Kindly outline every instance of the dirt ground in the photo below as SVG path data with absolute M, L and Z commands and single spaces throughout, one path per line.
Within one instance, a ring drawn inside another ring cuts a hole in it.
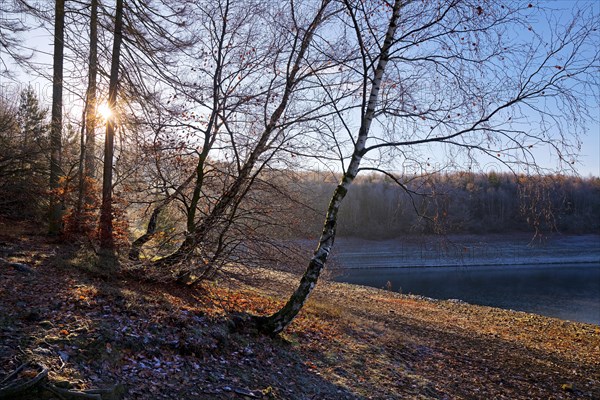
M 600 399 L 600 327 L 528 314 L 448 301 L 435 301 L 375 289 L 321 281 L 301 315 L 283 335 L 271 339 L 250 330 L 238 331 L 230 321 L 242 313 L 265 314 L 277 309 L 298 280 L 295 275 L 259 269 L 232 268 L 216 281 L 194 289 L 167 283 L 142 282 L 126 271 L 109 278 L 89 267 L 90 252 L 49 240 L 26 225 L 0 223 L 0 390 L 3 378 L 23 365 L 42 365 L 48 369 L 47 383 L 73 391 L 122 385 L 123 391 L 111 392 L 124 399 L 566 399 Z M 25 398 L 61 399 L 59 394 L 33 389 Z M 18 378 L 35 373 L 24 368 Z

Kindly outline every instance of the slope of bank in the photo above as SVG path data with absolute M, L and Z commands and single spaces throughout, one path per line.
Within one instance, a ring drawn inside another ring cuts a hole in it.
M 240 312 L 267 313 L 277 309 L 299 278 L 293 275 L 259 269 L 232 269 L 224 276 L 195 290 L 166 283 L 141 283 L 125 275 L 108 279 L 85 271 L 90 265 L 86 253 L 47 242 L 44 237 L 18 232 L 0 237 L 0 316 L 0 380 L 26 362 L 44 365 L 49 369 L 48 380 L 58 386 L 77 390 L 107 387 L 119 383 L 126 387 L 125 399 L 239 399 L 250 398 L 277 399 L 469 399 L 473 398 L 540 399 L 600 398 L 600 326 L 574 323 L 533 315 L 447 301 L 433 301 L 369 288 L 321 281 L 302 314 L 280 338 L 268 338 L 253 332 L 232 331 L 229 320 Z M 34 392 L 29 398 L 61 398 Z M 8 263 L 21 263 L 28 268 L 17 268 Z

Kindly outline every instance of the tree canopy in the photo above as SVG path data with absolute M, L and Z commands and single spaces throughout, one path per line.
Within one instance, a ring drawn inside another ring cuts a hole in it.
M 0 24 L 0 45 L 13 61 L 3 58 L 2 76 L 8 76 L 14 61 L 43 77 L 44 72 L 29 61 L 21 37 L 35 22 L 54 34 L 52 115 L 49 122 L 33 94 L 25 90 L 22 111 L 2 102 L 0 138 L 21 151 L 0 164 L 0 175 L 12 176 L 15 164 L 22 167 L 18 180 L 33 180 L 33 172 L 46 168 L 49 230 L 128 254 L 130 262 L 146 264 L 183 283 L 196 284 L 226 264 L 267 264 L 283 247 L 276 233 L 302 219 L 296 212 L 324 201 L 299 189 L 299 176 L 316 169 L 329 171 L 335 182 L 330 189 L 320 238 L 298 290 L 279 313 L 257 320 L 265 331 L 279 332 L 289 324 L 313 289 L 333 247 L 339 219 L 369 215 L 367 202 L 342 205 L 361 175 L 378 174 L 403 191 L 402 211 L 433 221 L 431 226 L 456 225 L 463 215 L 479 215 L 480 220 L 507 212 L 508 197 L 528 194 L 529 204 L 519 204 L 519 212 L 531 214 L 535 230 L 551 219 L 541 204 L 558 207 L 531 183 L 546 184 L 533 176 L 576 172 L 582 136 L 598 118 L 599 13 L 597 7 L 573 6 L 568 16 L 545 2 L 337 0 L 266 2 L 255 0 L 182 1 L 176 4 L 168 0 L 56 1 L 51 18 L 46 5 L 19 0 Z M 482 201 L 474 210 L 451 206 L 439 189 L 453 186 L 442 178 L 444 172 L 477 174 L 493 161 L 501 175 L 485 175 L 493 206 Z M 102 119 L 97 110 L 105 103 L 111 117 Z M 539 161 L 552 153 L 555 165 Z M 565 199 L 564 212 L 578 201 Z M 29 148 L 47 150 L 43 158 Z M 374 220 L 361 223 L 368 232 Z M 504 173 L 516 177 L 505 184 Z M 103 155 L 98 150 L 100 141 L 104 141 Z M 575 199 L 572 191 L 561 198 Z

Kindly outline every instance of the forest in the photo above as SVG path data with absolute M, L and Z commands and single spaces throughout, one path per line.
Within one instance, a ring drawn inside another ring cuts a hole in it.
M 407 234 L 504 233 L 519 232 L 576 234 L 600 232 L 600 180 L 596 177 L 582 177 L 559 175 L 548 175 L 537 177 L 528 177 L 507 173 L 476 173 L 459 172 L 411 177 L 408 191 L 390 179 L 375 175 L 364 175 L 357 180 L 340 212 L 339 235 L 371 239 L 387 239 Z M 327 194 L 333 190 L 335 178 L 316 173 L 302 175 L 298 198 L 307 198 L 310 192 L 315 200 L 305 209 L 297 207 L 299 223 L 286 222 L 285 226 L 297 227 L 293 234 L 299 237 L 308 237 L 318 230 L 318 214 L 312 219 L 305 217 L 311 215 L 310 210 L 322 210 L 327 204 Z
M 386 176 L 367 174 L 359 177 L 340 211 L 339 235 L 366 238 L 385 239 L 408 234 L 488 233 L 533 232 L 576 234 L 600 232 L 600 180 L 596 176 L 587 178 L 570 175 L 527 176 L 493 171 L 486 174 L 465 172 L 427 174 L 406 179 L 411 183 L 404 188 Z M 47 219 L 49 167 L 49 117 L 32 88 L 28 87 L 21 92 L 16 107 L 4 102 L 1 114 L 0 140 L 4 150 L 0 165 L 0 214 L 6 217 L 22 218 L 42 223 Z M 282 192 L 262 191 L 259 201 L 278 205 L 269 212 L 270 217 L 254 227 L 271 240 L 279 238 L 297 239 L 314 236 L 319 230 L 321 211 L 326 208 L 331 193 L 340 179 L 339 174 L 312 171 L 274 170 L 267 174 Z M 61 185 L 61 201 L 68 210 L 64 218 L 68 236 L 75 222 L 70 220 L 77 205 L 77 160 L 79 145 L 76 132 L 71 131 L 63 147 L 66 154 L 71 154 L 73 166 Z M 135 201 L 141 196 L 136 191 L 124 191 L 121 198 L 124 228 L 123 245 L 131 242 L 137 232 L 143 230 L 143 221 L 148 218 L 147 209 Z M 158 232 L 163 235 L 179 228 L 185 221 L 176 217 L 178 211 L 175 205 L 171 209 L 166 208 L 159 220 Z M 89 205 L 87 211 L 93 219 L 98 210 Z M 93 236 L 93 226 L 87 233 Z
M 295 367 L 295 355 L 268 341 L 291 330 L 315 351 L 321 338 L 331 342 L 343 337 L 359 350 L 361 333 L 344 337 L 360 309 L 342 310 L 335 300 L 363 292 L 375 324 L 390 313 L 382 304 L 404 304 L 408 319 L 438 305 L 420 302 L 422 309 L 411 309 L 414 299 L 381 296 L 320 281 L 337 236 L 384 239 L 405 235 L 518 232 L 600 233 L 600 179 L 578 175 L 582 143 L 598 124 L 600 15 L 596 7 L 528 2 L 460 0 L 289 0 L 278 2 L 251 0 L 58 0 L 50 1 L 14 0 L 0 4 L 0 265 L 4 270 L 0 325 L 7 344 L 0 348 L 4 377 L 0 384 L 0 398 L 9 398 L 22 389 L 10 379 L 26 379 L 22 393 L 35 386 L 60 398 L 114 398 L 122 390 L 88 391 L 94 378 L 72 390 L 73 370 L 65 389 L 40 359 L 52 364 L 57 375 L 65 365 L 99 378 L 85 363 L 98 359 L 95 369 L 106 375 L 105 384 L 147 369 L 149 356 L 155 372 L 176 365 L 187 372 L 177 390 L 186 388 L 193 370 L 200 370 L 204 394 L 179 393 L 177 398 L 231 397 L 318 398 L 321 388 L 326 398 L 364 398 L 379 382 L 371 381 L 356 391 L 350 387 L 356 370 L 340 373 L 335 382 L 306 375 L 311 384 L 293 395 L 269 377 L 227 377 L 228 364 L 254 363 L 254 345 L 264 361 L 272 351 Z M 470 394 L 430 383 L 429 372 L 419 370 L 418 392 L 432 398 Z M 169 398 L 168 385 L 157 387 L 133 378 L 131 398 L 146 398 L 152 388 Z M 588 356 L 597 338 L 593 335 L 569 360 L 593 369 Z M 460 312 L 444 302 L 439 310 L 445 317 L 432 322 L 441 333 Z M 301 261 L 293 247 L 295 239 L 313 239 L 314 253 Z M 288 263 L 302 264 L 305 273 L 290 276 L 269 266 Z M 31 362 L 17 365 L 20 339 L 31 345 Z M 562 335 L 574 335 L 559 328 L 540 349 L 545 354 Z M 418 394 L 402 384 L 380 398 Z M 114 305 L 118 311 L 104 313 L 120 331 L 112 333 L 99 316 Z M 407 325 L 404 317 L 393 322 L 418 335 L 425 325 Z M 16 341 L 9 334 L 16 326 L 27 334 Z M 513 314 L 498 313 L 497 320 L 509 325 Z M 262 389 L 248 390 L 251 379 L 260 380 Z M 510 353 L 504 342 L 493 348 L 504 355 Z M 426 357 L 416 344 L 411 359 Z M 318 303 L 308 300 L 319 282 Z M 484 336 L 491 332 L 475 324 L 470 327 Z M 545 323 L 534 318 L 528 322 L 536 330 Z M 152 354 L 134 342 L 143 337 Z M 353 357 L 365 358 L 383 349 L 379 348 Z M 342 352 L 331 357 L 330 374 Z M 598 390 L 577 389 L 593 397 Z M 397 361 L 391 355 L 382 371 Z M 498 389 L 491 386 L 487 392 L 493 398 Z M 386 330 L 390 343 L 399 338 Z M 311 361 L 310 371 L 324 367 Z M 566 385 L 565 396 L 576 392 Z

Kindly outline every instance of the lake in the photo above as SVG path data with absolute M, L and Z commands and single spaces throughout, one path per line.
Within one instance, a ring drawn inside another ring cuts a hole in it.
M 370 286 L 380 288 L 390 287 L 395 291 L 407 294 L 415 294 L 438 299 L 458 299 L 469 303 L 529 312 L 562 319 L 596 324 L 600 325 L 600 260 L 600 246 L 596 246 L 597 237 L 592 235 L 579 243 L 578 252 L 571 257 L 577 263 L 569 263 L 560 249 L 573 250 L 569 244 L 570 238 L 564 243 L 554 243 L 557 247 L 531 248 L 530 254 L 524 246 L 519 256 L 515 256 L 515 246 L 522 246 L 514 243 L 506 249 L 507 258 L 502 258 L 502 241 L 493 248 L 499 252 L 487 257 L 483 255 L 478 256 L 460 257 L 453 253 L 434 251 L 431 245 L 427 246 L 426 256 L 420 257 L 419 245 L 404 243 L 402 248 L 393 245 L 394 241 L 377 242 L 352 239 L 339 241 L 334 263 L 339 269 L 336 275 L 336 281 Z M 457 247 L 463 252 L 465 242 Z M 588 248 L 580 243 L 587 243 Z

